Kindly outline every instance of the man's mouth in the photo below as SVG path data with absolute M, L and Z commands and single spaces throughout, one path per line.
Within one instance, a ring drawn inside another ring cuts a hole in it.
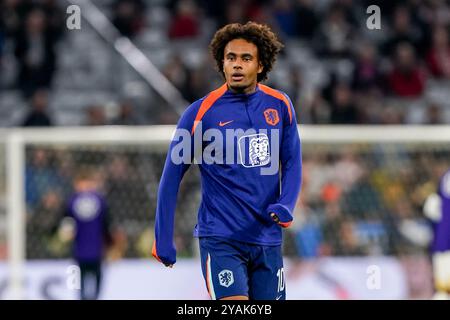
M 244 79 L 244 75 L 240 73 L 233 73 L 232 76 L 232 80 L 235 81 L 240 81 Z

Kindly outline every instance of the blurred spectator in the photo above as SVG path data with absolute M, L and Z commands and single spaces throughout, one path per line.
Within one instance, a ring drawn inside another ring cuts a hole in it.
M 336 239 L 337 241 L 334 242 L 332 247 L 333 255 L 340 256 L 365 256 L 369 254 L 368 249 L 361 242 L 358 237 L 357 232 L 357 227 L 353 221 L 349 219 L 343 219 L 339 225 L 338 232 Z
M 52 160 L 49 153 L 45 150 L 41 149 L 34 149 L 31 154 L 31 158 L 27 161 L 25 174 L 26 180 L 25 184 L 26 196 L 26 202 L 31 213 L 35 212 L 34 210 L 46 193 L 50 190 L 58 189 L 60 181 L 56 170 L 53 166 Z
M 3 27 L 5 34 L 5 36 L 10 37 L 16 36 L 28 10 L 29 5 L 22 0 L 5 0 L 0 3 L 0 28 Z
M 33 95 L 31 99 L 31 108 L 30 112 L 26 115 L 25 119 L 22 124 L 22 126 L 27 127 L 45 127 L 52 126 L 52 122 L 48 113 L 47 114 L 48 102 L 48 93 L 45 89 L 41 89 L 36 91 Z
M 184 63 L 179 54 L 174 54 L 168 61 L 163 69 L 163 73 L 172 84 L 182 93 L 183 97 L 189 97 L 190 93 L 189 86 L 189 82 L 190 72 Z
M 314 91 L 312 95 L 305 100 L 302 108 L 300 108 L 298 113 L 299 117 L 299 122 L 301 123 L 322 124 L 326 124 L 330 123 L 330 114 L 331 112 L 329 104 L 324 100 L 319 91 Z
M 370 43 L 364 43 L 359 49 L 353 73 L 352 86 L 355 90 L 359 91 L 366 92 L 372 89 L 376 89 L 379 87 L 381 75 L 376 55 L 376 50 L 375 46 Z
M 357 18 L 357 14 L 354 12 L 359 12 L 364 11 L 366 7 L 358 5 L 360 1 L 348 0 L 334 0 L 334 2 L 342 11 L 347 22 L 348 23 L 353 27 L 357 28 L 359 24 L 359 22 Z
M 198 36 L 200 31 L 200 22 L 198 8 L 193 0 L 180 0 L 176 6 L 176 10 L 171 22 L 169 30 L 169 37 L 173 39 L 182 38 L 192 38 Z
M 307 198 L 304 193 L 301 193 L 298 199 L 294 212 L 294 220 L 292 228 L 294 235 L 297 253 L 304 260 L 316 258 L 321 254 L 320 249 L 322 241 L 321 220 L 318 214 L 310 205 Z M 305 182 L 303 182 L 303 187 L 305 187 Z
M 62 204 L 62 200 L 60 192 L 55 189 L 50 189 L 43 194 L 35 209 L 35 213 L 29 217 L 27 227 L 34 231 L 27 234 L 27 258 L 32 259 L 39 258 L 39 254 L 44 254 L 48 257 L 57 257 L 61 253 L 61 249 L 55 247 L 54 243 L 52 243 L 52 234 L 55 228 L 58 224 L 61 218 Z
M 364 170 L 361 165 L 361 162 L 358 158 L 356 152 L 349 147 L 345 147 L 341 149 L 341 154 L 340 158 L 336 160 L 334 167 L 335 171 L 335 182 L 339 185 L 341 189 L 345 192 L 351 189 L 356 182 L 360 179 L 364 172 Z
M 388 82 L 392 93 L 400 97 L 411 98 L 416 98 L 421 96 L 425 88 L 425 75 L 422 69 L 418 65 L 413 46 L 407 43 L 400 43 L 396 50 L 396 55 L 393 69 L 391 71 L 388 75 Z
M 120 106 L 119 113 L 118 117 L 113 120 L 112 123 L 114 125 L 137 125 L 139 124 L 137 118 L 135 117 L 133 104 L 130 102 L 123 102 Z
M 100 126 L 107 125 L 106 117 L 104 109 L 102 106 L 94 105 L 87 107 L 86 114 L 86 125 L 91 126 Z
M 375 220 L 380 219 L 380 214 L 382 206 L 382 202 L 379 193 L 374 187 L 370 180 L 370 177 L 368 172 L 364 170 L 360 174 L 359 178 L 348 191 L 343 195 L 342 202 L 343 210 L 347 216 L 349 216 L 356 220 Z
M 440 106 L 436 104 L 430 104 L 426 110 L 426 117 L 425 124 L 435 125 L 438 124 L 445 124 L 445 121 L 444 116 L 442 110 Z
M 17 81 L 18 86 L 26 96 L 32 95 L 37 88 L 43 87 L 50 88 L 56 63 L 55 48 L 56 40 L 48 29 L 46 15 L 41 9 L 35 8 L 29 12 L 26 18 L 24 28 L 20 29 L 16 39 L 15 54 L 17 58 L 19 66 L 19 73 Z
M 297 0 L 296 13 L 297 33 L 299 37 L 305 40 L 310 40 L 314 35 L 319 25 L 319 18 L 314 9 L 314 0 Z
M 134 217 L 145 217 L 147 214 L 145 207 L 148 203 L 150 199 L 146 191 L 145 182 L 138 178 L 138 173 L 135 167 L 130 164 L 130 161 L 125 155 L 117 154 L 111 159 L 107 165 L 106 179 L 105 186 L 112 219 L 122 219 L 127 218 L 130 206 L 134 207 Z M 124 206 L 124 203 L 128 203 L 129 205 Z
M 291 0 L 280 0 L 274 2 L 273 11 L 273 15 L 281 32 L 280 36 L 282 37 L 284 36 L 293 37 L 297 36 L 297 32 L 298 30 L 296 24 L 296 14 Z
M 405 122 L 404 117 L 405 119 L 405 115 L 404 112 L 393 106 L 389 105 L 387 105 L 381 111 L 381 113 L 380 124 L 385 125 L 392 125 L 401 124 Z
M 427 54 L 426 59 L 427 64 L 430 71 L 433 76 L 439 78 L 450 78 L 450 56 L 449 33 L 445 26 L 437 26 L 433 31 L 432 45 Z
M 396 51 L 398 46 L 402 43 L 407 43 L 414 47 L 417 51 L 421 38 L 421 31 L 416 28 L 411 22 L 411 16 L 410 9 L 406 6 L 399 5 L 395 9 L 393 17 L 393 24 L 391 34 L 387 41 L 382 45 L 382 50 L 385 55 L 392 56 Z
M 186 84 L 187 88 L 185 91 L 185 97 L 189 102 L 193 102 L 205 96 L 208 92 L 208 83 L 206 77 L 207 77 L 206 73 L 204 69 L 197 69 L 191 70 L 188 74 L 189 79 Z
M 317 53 L 321 56 L 332 58 L 345 58 L 350 57 L 353 37 L 352 29 L 346 19 L 345 14 L 341 7 L 336 5 L 332 5 L 329 10 L 325 19 L 322 23 L 316 35 L 315 46 Z
M 342 83 L 337 85 L 334 89 L 333 95 L 333 99 L 331 105 L 331 115 L 330 119 L 332 124 L 353 124 L 358 123 L 358 111 L 356 106 L 354 102 L 353 94 L 350 88 L 347 84 Z
M 241 2 L 234 0 L 228 2 L 225 10 L 225 14 L 224 16 L 225 20 L 221 23 L 218 24 L 221 26 L 231 23 L 241 23 L 241 24 L 245 23 L 248 19 L 247 13 L 248 9 L 249 1 L 245 0 Z
M 141 0 L 116 0 L 113 6 L 114 16 L 112 20 L 113 24 L 119 31 L 122 35 L 127 37 L 132 38 L 142 31 L 145 25 L 145 18 L 144 14 L 146 9 L 145 3 Z
M 343 218 L 339 201 L 333 201 L 325 204 L 324 211 L 324 217 L 323 221 L 321 225 L 322 230 L 323 238 L 321 249 L 324 255 L 334 255 L 336 250 L 335 248 L 336 242 L 336 236 L 339 232 L 340 226 L 343 220 Z
M 65 29 L 65 17 L 66 19 L 65 13 L 60 5 L 58 0 L 41 0 L 40 4 L 42 8 L 46 15 L 47 25 L 48 31 L 51 35 L 53 39 L 59 40 L 63 34 Z

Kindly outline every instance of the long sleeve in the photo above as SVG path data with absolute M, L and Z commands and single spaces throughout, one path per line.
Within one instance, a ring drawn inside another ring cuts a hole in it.
M 275 213 L 279 219 L 279 224 L 283 227 L 287 227 L 292 223 L 293 217 L 293 213 L 301 187 L 302 171 L 301 144 L 296 121 L 295 111 L 289 98 L 286 96 L 288 99 L 292 117 L 289 117 L 287 107 L 284 116 L 284 123 L 282 140 L 282 144 L 280 150 L 281 174 L 281 192 L 277 202 L 268 206 L 267 214 Z
M 193 139 L 190 133 L 194 122 L 193 105 L 190 106 L 183 115 L 178 123 L 177 128 L 169 148 L 158 190 L 155 223 L 155 239 L 152 250 L 152 255 L 161 262 L 165 264 L 174 264 L 176 261 L 176 249 L 173 242 L 174 230 L 174 222 L 176 205 L 179 186 L 184 175 L 189 167 L 193 157 Z

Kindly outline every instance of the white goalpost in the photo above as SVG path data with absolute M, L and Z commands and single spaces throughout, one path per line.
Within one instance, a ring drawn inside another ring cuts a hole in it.
M 175 128 L 174 126 L 124 127 L 120 126 L 112 126 L 110 127 L 52 128 L 48 129 L 14 129 L 0 131 L 0 140 L 5 143 L 6 157 L 5 161 L 6 171 L 7 226 L 8 274 L 9 284 L 8 299 L 20 299 L 27 298 L 24 287 L 26 252 L 26 193 L 25 182 L 26 150 L 27 146 L 45 145 L 64 146 L 133 146 L 144 145 L 165 154 Z M 370 144 L 405 144 L 409 143 L 426 144 L 436 143 L 443 145 L 450 144 L 450 126 L 317 126 L 299 125 L 299 132 L 303 145 L 325 144 L 357 144 L 361 143 Z

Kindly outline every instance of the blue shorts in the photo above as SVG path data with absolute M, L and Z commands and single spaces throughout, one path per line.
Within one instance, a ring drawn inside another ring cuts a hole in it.
M 249 297 L 252 300 L 286 300 L 285 282 L 281 246 L 268 246 L 245 243 L 229 239 L 218 237 L 201 237 L 199 240 L 202 270 L 208 292 L 213 300 L 231 296 L 241 295 Z

